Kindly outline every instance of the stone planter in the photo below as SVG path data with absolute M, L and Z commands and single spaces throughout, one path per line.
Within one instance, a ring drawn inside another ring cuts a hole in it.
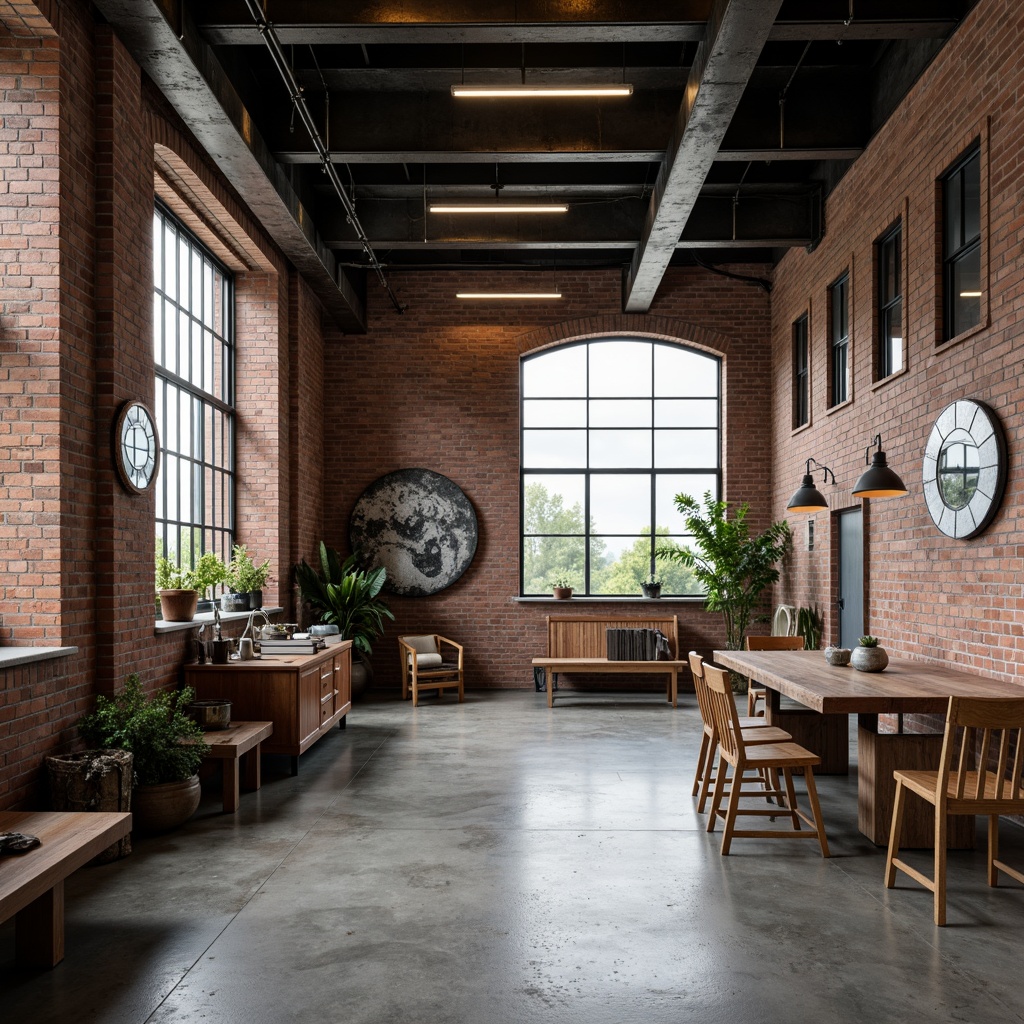
M 853 649 L 850 660 L 853 667 L 859 671 L 868 672 L 881 672 L 887 667 L 889 658 L 885 650 L 880 647 L 869 647 L 859 646 Z
M 223 612 L 242 612 L 250 610 L 250 595 L 247 593 L 232 592 L 223 594 L 220 599 L 220 610 Z
M 174 622 L 186 622 L 194 620 L 199 600 L 199 593 L 195 590 L 169 589 L 171 590 L 161 590 L 159 594 L 162 616 L 165 621 Z
M 830 646 L 825 649 L 824 656 L 826 661 L 830 666 L 839 667 L 849 666 L 851 659 L 851 650 L 843 648 Z
M 132 799 L 133 830 L 150 833 L 163 832 L 181 825 L 194 814 L 199 805 L 201 793 L 199 778 L 198 773 L 187 780 L 148 786 L 135 786 Z

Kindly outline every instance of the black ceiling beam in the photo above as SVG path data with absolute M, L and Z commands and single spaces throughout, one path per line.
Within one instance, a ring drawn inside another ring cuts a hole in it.
M 678 242 L 759 57 L 783 0 L 716 0 L 708 22 L 707 37 L 700 44 L 691 70 L 685 95 L 668 142 L 646 216 L 640 245 L 623 280 L 623 308 L 629 312 L 648 312 Z
M 149 75 L 251 210 L 303 276 L 342 329 L 363 332 L 366 328 L 363 283 L 337 267 L 332 251 L 323 244 L 310 217 L 292 187 L 284 170 L 275 162 L 236 91 L 182 9 L 173 5 L 174 26 L 168 22 L 161 5 L 147 0 L 96 0 L 96 5 L 143 71 Z

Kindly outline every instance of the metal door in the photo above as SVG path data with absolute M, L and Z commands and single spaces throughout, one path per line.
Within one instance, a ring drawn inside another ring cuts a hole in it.
M 860 508 L 838 513 L 839 541 L 838 564 L 839 620 L 839 633 L 840 647 L 853 649 L 864 631 L 863 531 L 863 514 Z

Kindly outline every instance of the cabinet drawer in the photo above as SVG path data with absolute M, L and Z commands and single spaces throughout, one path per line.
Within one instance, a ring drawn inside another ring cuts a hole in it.
M 332 687 L 321 697 L 320 716 L 321 724 L 331 718 L 334 713 L 335 707 L 335 692 Z

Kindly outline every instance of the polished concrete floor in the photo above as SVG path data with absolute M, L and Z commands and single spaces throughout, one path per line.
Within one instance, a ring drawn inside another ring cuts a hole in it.
M 981 853 L 954 853 L 950 858 L 949 928 L 932 926 L 930 895 L 903 878 L 892 892 L 882 887 L 883 854 L 857 833 L 855 781 L 823 777 L 820 790 L 833 856 L 823 861 L 815 843 L 735 840 L 732 856 L 721 858 L 719 835 L 708 835 L 689 793 L 699 728 L 691 694 L 674 713 L 657 695 L 565 697 L 549 712 L 542 693 L 470 693 L 464 705 L 427 698 L 419 708 L 382 698 L 355 705 L 347 731 L 335 730 L 302 758 L 298 777 L 289 777 L 286 759 L 265 758 L 263 790 L 245 795 L 237 815 L 221 815 L 214 786 L 191 823 L 167 836 L 138 840 L 131 858 L 81 871 L 67 882 L 67 958 L 53 971 L 24 973 L 14 968 L 12 924 L 0 925 L 0 1020 L 27 1024 L 97 1021 L 103 1024 L 253 1024 L 296 1021 L 422 1024 L 602 1024 L 606 1022 L 917 1022 L 1022 1020 L 1021 978 L 1024 890 L 986 888 Z M 1024 863 L 1024 831 L 1004 824 L 1004 855 Z

